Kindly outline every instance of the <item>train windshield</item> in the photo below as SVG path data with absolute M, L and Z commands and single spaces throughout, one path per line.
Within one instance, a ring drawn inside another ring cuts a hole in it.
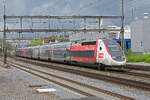
M 120 47 L 117 45 L 108 45 L 109 50 L 112 51 L 121 51 Z
M 124 56 L 122 49 L 121 49 L 119 44 L 112 40 L 104 40 L 105 43 L 112 57 L 114 56 L 118 56 L 116 57 L 120 56 Z

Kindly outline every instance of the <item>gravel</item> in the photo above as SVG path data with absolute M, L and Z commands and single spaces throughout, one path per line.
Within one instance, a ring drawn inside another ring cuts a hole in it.
M 59 98 L 64 99 L 68 99 L 72 98 L 77 99 L 85 97 L 81 95 L 73 92 L 51 83 L 44 80 L 39 79 L 39 78 L 28 74 L 17 69 L 11 67 L 10 69 L 5 69 L 1 67 L 0 68 L 0 100 L 35 100 L 33 99 L 40 100 L 57 100 Z M 56 89 L 56 91 L 51 93 L 47 95 L 45 94 L 37 93 L 36 90 L 38 88 L 52 88 Z M 31 86 L 36 85 L 42 85 L 42 87 L 29 87 L 31 84 Z
M 106 82 L 93 79 L 84 77 L 77 75 L 67 73 L 59 71 L 54 70 L 47 68 L 41 68 L 34 65 L 32 65 L 28 64 L 28 66 L 40 69 L 40 70 L 44 70 L 46 72 L 56 75 L 67 78 L 83 83 L 97 87 L 98 87 L 105 90 L 111 91 L 115 93 L 121 94 L 126 96 L 134 98 L 138 100 L 149 100 L 150 96 L 150 92 L 144 91 L 129 87 L 125 86 L 118 85 Z

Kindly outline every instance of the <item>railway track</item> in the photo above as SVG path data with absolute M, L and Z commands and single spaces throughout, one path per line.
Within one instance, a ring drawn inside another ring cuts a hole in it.
M 126 72 L 122 74 L 135 76 L 146 78 L 150 78 L 150 74 L 141 73 L 133 72 Z M 121 74 L 123 73 L 118 72 Z
M 123 72 L 115 71 L 111 71 L 109 70 L 110 73 L 116 73 L 114 74 L 118 73 L 117 74 L 130 75 L 144 78 L 150 78 L 150 74 L 143 73 L 133 72 L 129 72 L 131 71 L 127 69 L 127 71 Z M 14 58 L 20 60 L 24 61 L 26 60 L 22 60 L 22 58 Z M 45 64 L 50 64 L 51 66 L 51 63 L 46 63 L 45 61 Z M 55 63 L 55 65 L 53 66 L 55 66 L 59 65 Z M 58 64 L 60 65 L 64 65 L 64 64 Z M 100 70 L 98 71 L 103 72 L 105 71 L 100 71 Z M 67 65 L 65 65 L 65 66 L 69 66 Z M 43 61 L 42 63 L 44 63 Z M 54 64 L 53 62 L 52 64 Z M 74 67 L 76 67 L 75 65 Z M 32 59 L 32 61 L 33 61 L 33 60 Z M 91 68 L 90 67 L 90 69 L 91 69 Z
M 150 71 L 150 67 L 146 66 L 142 66 L 142 68 L 140 65 L 136 65 L 135 67 L 135 65 L 127 64 L 128 65 L 124 68 L 131 70 L 137 70 L 146 71 Z
M 57 70 L 66 72 L 79 75 L 87 77 L 94 79 L 101 80 L 114 83 L 116 84 L 123 85 L 127 86 L 132 87 L 143 90 L 150 91 L 150 83 L 148 83 L 137 81 L 126 79 L 116 77 L 100 74 L 94 73 L 83 71 L 80 70 L 67 68 L 58 66 L 57 64 L 52 64 L 44 62 L 35 61 L 29 60 L 31 61 L 22 59 L 16 59 L 27 63 L 28 63 L 41 66 L 51 68 Z M 132 73 L 127 73 L 130 74 Z
M 115 73 L 119 74 L 128 75 L 140 77 L 145 78 L 150 78 L 150 74 L 143 73 L 133 72 L 127 71 L 123 72 L 113 71 L 109 71 L 111 73 L 113 73 L 117 74 Z
M 48 81 L 56 84 L 66 88 L 73 91 L 85 96 L 92 97 L 94 96 L 99 97 L 100 92 L 101 93 L 109 95 L 113 97 L 114 97 L 125 100 L 135 100 L 134 98 L 128 97 L 120 94 L 114 93 L 113 92 L 102 89 L 92 86 L 85 84 L 72 80 L 62 77 L 51 74 L 44 71 L 38 70 L 34 68 L 32 68 L 28 66 L 29 67 L 19 64 L 15 64 L 17 63 L 10 62 L 9 64 L 14 67 L 21 70 L 36 76 Z M 73 85 L 71 85 L 65 84 L 65 83 L 69 83 Z M 92 93 L 88 93 L 87 91 L 92 91 Z M 78 89 L 74 87 L 79 87 Z M 53 77 L 54 78 L 49 78 L 49 77 Z M 85 90 L 80 90 L 80 89 L 84 89 Z M 58 79 L 61 81 L 56 80 Z

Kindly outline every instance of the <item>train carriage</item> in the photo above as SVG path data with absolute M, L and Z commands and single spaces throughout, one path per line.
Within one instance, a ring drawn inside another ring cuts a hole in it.
M 39 49 L 39 53 L 40 57 L 38 57 L 42 60 L 50 60 L 50 56 L 51 46 L 49 45 L 42 45 L 44 46 L 40 46 Z
M 21 56 L 19 57 L 24 56 L 21 54 L 23 54 L 21 49 L 17 49 L 19 50 L 16 50 L 16 56 Z
M 26 48 L 24 52 L 28 53 L 26 55 L 27 58 L 32 58 L 33 53 L 34 51 L 33 47 L 28 47 L 30 48 Z
M 78 42 L 72 43 L 71 50 L 70 48 L 71 52 L 71 61 L 74 63 L 80 63 L 78 62 L 83 63 L 94 63 L 92 64 L 96 63 L 96 48 L 97 50 L 96 45 L 96 41 L 89 41 L 91 42 L 88 41 L 86 42 Z
M 66 62 L 70 62 L 70 52 L 71 42 L 63 42 L 65 43 L 60 43 L 54 44 L 52 45 L 51 54 L 51 60 L 54 61 Z
M 35 59 L 41 59 L 39 58 L 40 56 L 40 46 L 34 46 L 36 47 L 32 47 L 32 51 L 33 49 L 32 54 L 32 58 Z

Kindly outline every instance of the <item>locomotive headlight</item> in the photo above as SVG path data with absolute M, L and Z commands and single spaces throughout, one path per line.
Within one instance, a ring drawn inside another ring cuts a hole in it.
M 125 59 L 125 56 L 122 56 L 123 59 Z
M 122 59 L 125 60 L 126 59 L 125 56 L 122 56 Z

